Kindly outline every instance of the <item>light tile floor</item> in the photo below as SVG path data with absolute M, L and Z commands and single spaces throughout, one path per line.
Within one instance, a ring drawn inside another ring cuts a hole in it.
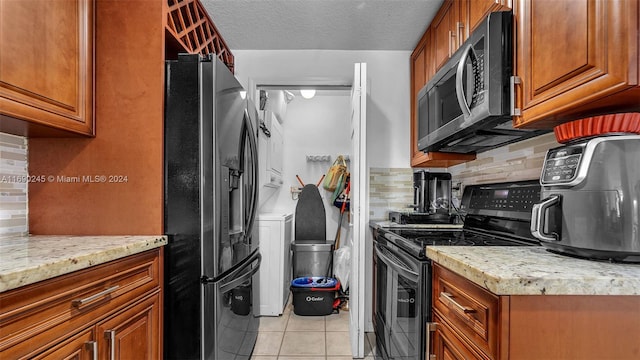
M 352 360 L 349 332 L 349 311 L 342 311 L 338 314 L 333 314 L 325 316 L 300 316 L 293 313 L 293 305 L 289 303 L 280 317 L 261 317 L 258 336 L 251 360 Z M 365 344 L 365 360 L 374 360 L 371 344 L 375 346 L 374 333 L 367 333 Z

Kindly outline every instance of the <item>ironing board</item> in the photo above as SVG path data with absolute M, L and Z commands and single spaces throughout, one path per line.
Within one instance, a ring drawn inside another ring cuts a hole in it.
M 317 186 L 313 184 L 306 184 L 303 188 L 299 196 L 295 211 L 295 220 L 294 241 L 302 243 L 326 243 L 326 223 L 325 208 Z

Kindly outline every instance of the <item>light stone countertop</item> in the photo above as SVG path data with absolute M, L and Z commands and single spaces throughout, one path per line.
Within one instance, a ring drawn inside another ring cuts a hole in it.
M 138 236 L 59 236 L 37 235 L 35 236 L 0 238 L 0 292 L 9 290 L 107 262 L 162 246 L 167 245 L 167 237 L 160 235 Z
M 549 252 L 543 247 L 510 247 L 436 246 L 427 246 L 426 250 L 427 256 L 435 262 L 464 277 L 497 295 L 640 295 L 640 265 L 613 263 L 580 259 L 556 254 Z

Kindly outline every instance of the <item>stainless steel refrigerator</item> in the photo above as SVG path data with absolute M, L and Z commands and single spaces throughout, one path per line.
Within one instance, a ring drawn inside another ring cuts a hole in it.
M 257 203 L 257 150 L 255 126 L 258 111 L 240 95 L 243 88 L 222 62 L 216 58 L 197 55 L 180 55 L 178 60 L 166 61 L 166 68 L 164 156 L 165 194 L 164 225 L 169 241 L 165 249 L 164 326 L 164 356 L 168 359 L 249 359 L 257 337 L 259 319 L 254 314 L 251 292 L 255 274 L 259 268 L 261 259 L 256 236 L 252 236 Z

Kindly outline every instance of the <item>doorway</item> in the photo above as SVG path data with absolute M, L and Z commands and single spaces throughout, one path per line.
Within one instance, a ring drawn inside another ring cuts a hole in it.
M 366 209 L 365 193 L 367 176 L 366 159 L 364 152 L 366 148 L 366 131 L 364 127 L 366 114 L 366 64 L 357 63 L 355 67 L 353 86 L 328 85 L 320 86 L 313 98 L 306 98 L 298 91 L 305 86 L 267 85 L 256 85 L 250 81 L 250 88 L 255 97 L 263 110 L 263 118 L 278 122 L 282 129 L 283 144 L 282 177 L 281 186 L 261 188 L 260 212 L 294 212 L 299 189 L 305 184 L 318 184 L 325 207 L 327 228 L 327 239 L 334 240 L 340 230 L 341 243 L 353 247 L 351 257 L 349 289 L 354 310 L 349 313 L 351 347 L 353 356 L 363 357 L 366 340 L 363 331 L 364 305 L 363 278 L 364 229 L 364 213 L 352 211 L 340 225 L 340 210 L 332 204 L 332 193 L 322 189 L 321 179 L 339 154 L 350 160 L 355 155 L 355 164 L 348 163 L 349 172 L 355 172 L 356 185 L 361 191 L 355 195 L 357 210 Z M 265 105 L 265 98 L 277 98 L 277 95 L 269 95 L 269 92 L 284 93 L 287 100 L 284 112 L 278 104 Z M 350 240 L 352 234 L 361 239 L 355 243 Z M 270 114 L 274 110 L 279 113 L 277 117 Z

